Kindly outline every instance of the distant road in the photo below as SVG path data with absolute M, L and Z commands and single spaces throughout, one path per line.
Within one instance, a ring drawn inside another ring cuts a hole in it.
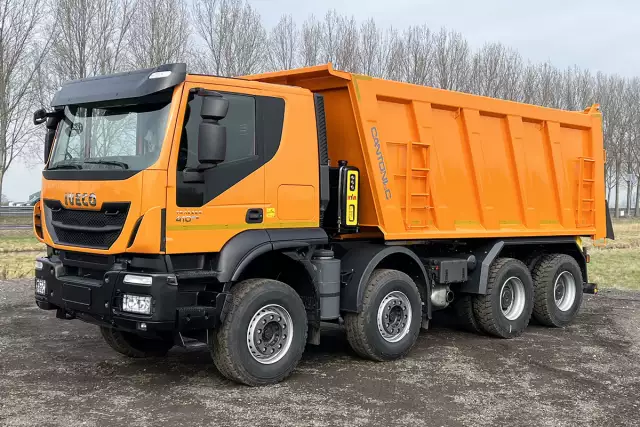
M 0 217 L 22 217 L 29 216 L 33 215 L 33 206 L 22 206 L 18 207 L 6 206 L 0 206 Z
M 27 230 L 32 228 L 32 225 L 28 224 L 0 224 L 0 230 Z
M 6 206 L 0 206 L 0 230 L 21 230 L 30 229 L 32 226 L 33 207 L 31 206 L 18 207 Z

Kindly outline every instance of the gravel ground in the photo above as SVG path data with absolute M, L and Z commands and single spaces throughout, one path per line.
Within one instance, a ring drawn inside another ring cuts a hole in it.
M 444 318 L 429 331 L 423 331 L 410 357 L 393 363 L 377 363 L 360 360 L 351 352 L 341 330 L 329 330 L 318 347 L 310 346 L 294 375 L 280 385 L 256 389 L 237 385 L 222 378 L 217 372 L 206 349 L 173 349 L 165 359 L 130 360 L 113 352 L 100 338 L 97 328 L 79 321 L 55 320 L 55 313 L 39 310 L 33 301 L 31 280 L 0 281 L 0 426 L 145 426 L 208 425 L 241 426 L 251 424 L 266 426 L 334 425 L 473 426 L 517 425 L 546 426 L 607 426 L 640 425 L 640 293 L 606 290 L 596 297 L 586 296 L 581 314 L 574 325 L 562 330 L 531 326 L 521 338 L 507 341 L 465 333 L 449 328 Z

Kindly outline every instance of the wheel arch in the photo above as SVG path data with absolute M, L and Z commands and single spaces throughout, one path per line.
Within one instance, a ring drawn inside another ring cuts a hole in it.
M 426 270 L 419 257 L 409 248 L 402 246 L 393 246 L 370 244 L 363 244 L 348 248 L 343 253 L 341 257 L 342 286 L 341 295 L 341 311 L 357 313 L 362 310 L 364 292 L 367 284 L 374 270 L 381 268 L 386 268 L 400 271 L 410 276 L 416 283 L 424 303 L 423 311 L 430 319 L 431 315 L 430 284 Z
M 308 248 L 311 249 L 317 245 L 322 245 L 328 243 L 328 236 L 322 228 L 298 228 L 296 229 L 266 229 L 246 230 L 236 235 L 225 244 L 220 251 L 217 263 L 217 278 L 219 282 L 225 283 L 239 280 L 245 270 L 258 258 L 272 251 L 281 252 Z
M 303 301 L 307 310 L 319 310 L 319 294 L 316 282 L 314 279 L 313 272 L 307 264 L 305 259 L 299 257 L 295 252 L 277 251 L 272 250 L 261 254 L 251 260 L 237 277 L 236 282 L 240 282 L 252 278 L 263 278 L 276 280 L 285 283 L 291 287 L 299 294 Z
M 477 257 L 479 266 L 469 274 L 469 280 L 461 286 L 460 291 L 473 294 L 486 294 L 489 271 L 492 264 L 498 257 L 506 257 L 518 259 L 526 264 L 533 259 L 531 255 L 537 253 L 541 255 L 556 253 L 566 254 L 574 258 L 580 267 L 583 277 L 583 282 L 588 282 L 586 259 L 574 236 L 561 237 L 533 238 L 523 238 L 503 240 L 494 240 L 478 247 L 473 254 Z M 534 265 L 526 265 L 531 269 Z

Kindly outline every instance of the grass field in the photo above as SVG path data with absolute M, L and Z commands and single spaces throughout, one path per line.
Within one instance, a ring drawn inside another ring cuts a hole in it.
M 608 240 L 604 246 L 597 245 L 587 242 L 591 256 L 591 262 L 588 267 L 591 282 L 598 283 L 599 287 L 609 287 L 640 290 L 640 219 L 615 220 L 614 225 L 615 240 Z
M 9 216 L 2 215 L 4 216 L 0 216 L 0 225 L 31 225 L 33 219 L 31 215 Z
M 585 243 L 590 248 L 591 260 L 589 267 L 590 281 L 597 283 L 601 288 L 609 287 L 640 290 L 640 219 L 614 221 L 614 228 L 616 240 L 606 242 L 605 246 L 594 245 L 590 242 Z M 34 258 L 44 253 L 45 247 L 34 238 L 31 229 L 27 230 L 0 230 L 0 279 L 30 277 L 33 273 Z

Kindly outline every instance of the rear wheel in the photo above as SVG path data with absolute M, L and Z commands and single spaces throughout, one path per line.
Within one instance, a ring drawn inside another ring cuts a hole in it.
M 156 357 L 164 356 L 173 346 L 173 342 L 170 338 L 162 339 L 153 339 L 147 338 L 131 333 L 117 330 L 112 328 L 104 327 L 100 327 L 100 331 L 105 341 L 111 348 L 120 353 L 129 357 L 135 358 Z
M 283 380 L 291 374 L 299 362 L 305 347 L 307 334 L 307 318 L 305 308 L 298 294 L 289 286 L 284 283 L 268 279 L 249 279 L 238 284 L 232 288 L 232 302 L 223 324 L 215 334 L 212 350 L 213 360 L 220 373 L 229 379 L 246 385 L 255 386 L 273 384 Z
M 531 275 L 527 267 L 519 260 L 508 258 L 498 258 L 492 265 L 489 272 L 486 294 L 475 296 L 473 303 L 474 313 L 480 327 L 489 334 L 503 338 L 512 338 L 520 335 L 528 325 L 533 308 L 533 285 Z
M 453 303 L 453 310 L 456 316 L 456 320 L 460 328 L 473 333 L 482 333 L 483 331 L 476 318 L 473 308 L 473 300 L 474 296 L 467 294 L 456 297 Z
M 582 273 L 580 267 L 573 257 L 565 254 L 553 254 L 544 257 L 533 269 L 534 291 L 534 304 L 533 315 L 537 321 L 545 325 L 555 327 L 564 327 L 574 320 L 580 308 L 582 301 Z
M 419 292 L 415 283 L 408 275 L 396 270 L 379 269 L 373 272 L 364 294 L 362 311 L 358 313 L 350 313 L 345 316 L 345 323 L 348 341 L 355 352 L 365 358 L 377 361 L 392 360 L 402 357 L 407 354 L 416 342 L 420 330 L 422 315 L 422 304 Z

